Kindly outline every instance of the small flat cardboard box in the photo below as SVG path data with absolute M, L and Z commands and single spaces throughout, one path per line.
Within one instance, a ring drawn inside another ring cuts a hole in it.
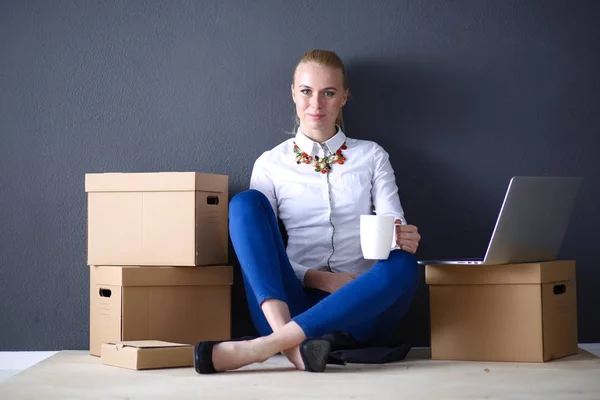
M 228 176 L 193 172 L 160 172 L 156 173 L 102 173 L 85 175 L 85 187 L 88 203 L 88 265 L 153 265 L 176 266 L 219 265 L 228 264 Z
M 554 261 L 550 262 L 484 266 L 446 265 L 426 265 L 426 283 L 430 286 L 431 358 L 439 360 L 505 361 L 520 362 L 544 362 L 578 353 L 575 266 L 575 261 Z
M 188 367 L 193 366 L 193 346 L 184 344 L 173 343 L 161 341 L 147 340 L 149 341 L 129 341 L 110 343 L 103 343 L 101 349 L 101 362 L 104 364 L 124 368 L 137 370 L 148 369 L 183 367 Z
M 193 345 L 197 341 L 229 339 L 231 334 L 231 287 L 233 280 L 232 266 L 190 267 L 90 266 L 90 354 L 100 357 L 102 343 L 139 340 L 156 340 Z

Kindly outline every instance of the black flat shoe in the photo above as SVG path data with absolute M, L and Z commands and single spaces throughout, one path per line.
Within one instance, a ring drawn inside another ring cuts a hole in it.
M 327 340 L 330 343 L 331 347 L 328 359 L 326 364 L 340 365 L 344 366 L 348 363 L 345 360 L 338 357 L 333 356 L 341 350 L 357 349 L 359 346 L 358 342 L 348 333 L 340 331 L 336 331 L 322 336 L 319 338 Z
M 194 349 L 194 368 L 198 374 L 210 374 L 218 372 L 214 367 L 212 356 L 214 346 L 220 343 L 232 341 L 240 341 L 251 340 L 255 337 L 246 336 L 235 339 L 216 341 L 209 341 L 199 342 L 195 344 Z
M 331 345 L 326 339 L 310 338 L 305 340 L 301 343 L 299 348 L 300 354 L 305 366 L 305 370 L 309 372 L 324 372 L 327 363 Z

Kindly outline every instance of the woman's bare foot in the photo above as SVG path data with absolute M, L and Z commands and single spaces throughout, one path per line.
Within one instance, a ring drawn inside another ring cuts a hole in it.
M 299 346 L 296 346 L 296 347 L 286 350 L 282 352 L 287 359 L 299 370 L 305 370 L 305 366 L 303 361 L 299 350 Z
M 261 363 L 267 360 L 271 355 L 265 346 L 260 343 L 264 341 L 258 338 L 250 341 L 230 341 L 217 344 L 213 348 L 212 359 L 215 370 L 222 371 L 234 370 L 256 362 Z
M 269 335 L 261 337 L 248 341 L 228 341 L 217 344 L 212 348 L 212 363 L 216 371 L 224 371 L 237 369 L 256 362 L 262 363 L 272 356 L 280 352 L 284 352 L 287 358 L 300 370 L 306 370 L 299 349 L 299 345 L 306 337 L 303 331 L 295 322 L 291 321 Z
M 253 363 L 260 363 L 264 362 L 273 355 L 267 346 L 268 346 L 263 338 L 258 338 L 250 341 L 234 341 L 219 343 L 213 347 L 212 359 L 215 370 L 222 371 L 234 370 Z M 299 350 L 299 345 L 282 352 L 287 359 L 299 370 L 306 370 Z

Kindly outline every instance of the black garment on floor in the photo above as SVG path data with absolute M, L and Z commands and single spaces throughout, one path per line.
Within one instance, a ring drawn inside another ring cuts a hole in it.
M 413 346 L 407 344 L 403 344 L 396 346 L 368 346 L 362 345 L 356 341 L 347 333 L 338 331 L 323 336 L 322 338 L 330 342 L 331 348 L 328 359 L 328 364 L 344 365 L 348 363 L 377 364 L 381 364 L 400 361 L 404 359 Z

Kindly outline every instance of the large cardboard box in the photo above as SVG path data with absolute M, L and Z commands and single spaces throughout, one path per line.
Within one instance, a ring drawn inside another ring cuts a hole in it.
M 88 265 L 154 265 L 177 266 L 220 265 L 228 263 L 228 176 L 193 172 L 160 172 L 156 173 L 109 173 L 85 174 L 85 187 L 88 197 Z
M 100 356 L 102 343 L 144 340 L 156 340 L 193 345 L 196 341 L 229 339 L 231 334 L 231 285 L 233 281 L 232 266 L 188 267 L 90 266 L 90 351 L 92 355 Z
M 186 367 L 193 366 L 193 346 L 184 344 L 147 340 L 149 341 L 129 341 L 110 343 L 103 343 L 101 350 L 101 362 L 106 365 L 137 370 L 163 368 Z
M 578 353 L 575 269 L 575 261 L 553 261 L 549 262 L 486 266 L 444 265 L 426 265 L 426 282 L 429 286 L 431 321 L 431 358 L 439 360 L 462 360 L 536 362 L 544 362 Z

